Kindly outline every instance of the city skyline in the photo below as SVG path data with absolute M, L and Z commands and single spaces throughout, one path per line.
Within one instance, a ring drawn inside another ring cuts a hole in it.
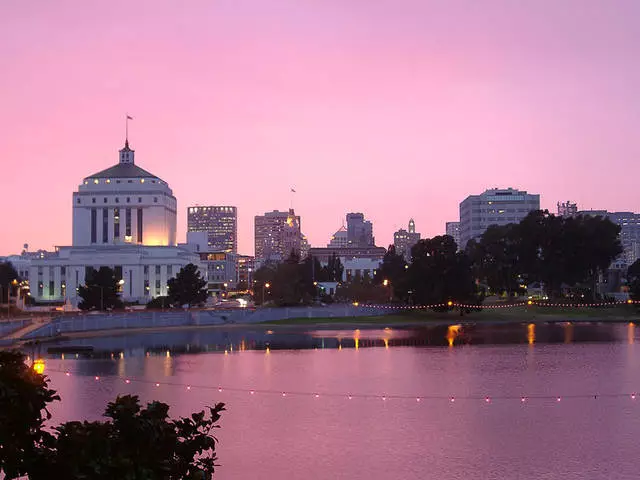
M 0 48 L 10 75 L 2 76 L 0 94 L 4 112 L 0 150 L 3 168 L 0 187 L 8 198 L 21 199 L 13 208 L 5 206 L 0 253 L 18 253 L 26 242 L 33 250 L 71 244 L 70 194 L 88 172 L 106 169 L 123 142 L 125 114 L 133 117 L 128 131 L 141 165 L 170 182 L 178 203 L 178 242 L 185 241 L 188 205 L 235 205 L 238 209 L 238 252 L 253 253 L 253 216 L 275 209 L 284 210 L 291 205 L 290 187 L 296 188 L 292 205 L 305 222 L 305 233 L 311 245 L 325 245 L 347 212 L 363 212 L 374 225 L 377 244 L 387 247 L 408 218 L 414 218 L 424 238 L 443 233 L 445 222 L 457 220 L 459 204 L 466 196 L 494 187 L 519 189 L 541 193 L 541 206 L 555 213 L 557 201 L 573 200 L 584 210 L 639 211 L 640 195 L 633 181 L 640 173 L 634 131 L 640 99 L 640 67 L 627 59 L 637 57 L 640 34 L 633 23 L 640 10 L 636 2 L 618 2 L 615 9 L 600 2 L 567 1 L 560 5 L 544 2 L 513 6 L 487 1 L 480 10 L 453 3 L 445 5 L 383 1 L 366 11 L 334 0 L 298 9 L 294 1 L 285 1 L 276 13 L 267 2 L 194 3 L 191 9 L 157 4 L 154 9 L 115 1 L 102 11 L 71 0 L 55 6 L 42 1 L 37 8 L 19 3 L 0 6 Z M 46 37 L 47 53 L 39 47 Z M 251 29 L 253 41 L 243 33 Z

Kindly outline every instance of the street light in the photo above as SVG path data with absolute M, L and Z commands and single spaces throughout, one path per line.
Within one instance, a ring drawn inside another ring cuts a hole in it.
M 101 293 L 101 297 L 100 306 L 101 306 L 100 310 L 103 311 L 104 311 L 104 286 L 98 286 L 100 289 Z M 125 284 L 125 280 L 124 279 L 120 279 L 117 283 L 118 287 L 120 287 L 120 288 Z
M 388 287 L 389 291 L 389 302 L 393 301 L 392 300 L 392 296 L 391 283 L 388 279 L 384 279 L 383 281 L 383 285 L 384 287 Z
M 265 296 L 265 288 L 270 288 L 270 283 L 266 282 L 268 283 L 263 284 L 262 293 L 262 303 L 264 306 Z

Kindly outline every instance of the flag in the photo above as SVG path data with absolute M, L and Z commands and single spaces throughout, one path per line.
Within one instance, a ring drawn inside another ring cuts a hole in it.
M 296 193 L 295 189 L 291 188 L 291 192 L 294 193 Z
M 133 117 L 132 117 L 128 115 L 126 116 L 127 120 L 133 120 Z

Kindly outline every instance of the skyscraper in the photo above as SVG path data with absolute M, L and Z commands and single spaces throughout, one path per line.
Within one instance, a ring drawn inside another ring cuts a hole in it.
M 300 255 L 303 248 L 303 236 L 301 232 L 301 221 L 300 216 L 296 216 L 292 208 L 288 212 L 274 211 L 268 212 L 261 216 L 255 216 L 255 256 L 256 260 L 262 260 L 281 261 L 286 259 L 293 251 Z
M 410 219 L 408 226 L 408 230 L 402 229 L 399 230 L 394 233 L 394 244 L 397 254 L 404 256 L 408 263 L 411 259 L 411 249 L 420 239 L 420 233 L 415 233 L 415 223 L 413 219 Z
M 462 249 L 461 248 L 460 241 L 461 241 L 460 236 L 460 222 L 446 222 L 446 234 L 452 237 L 458 246 L 458 250 Z
M 363 213 L 349 213 L 346 215 L 347 227 L 347 239 L 348 245 L 362 247 L 374 245 L 374 240 L 372 227 L 372 223 L 369 221 L 365 221 Z
M 504 189 L 494 188 L 486 191 L 479 195 L 471 195 L 460 203 L 460 249 L 465 249 L 467 242 L 471 239 L 479 237 L 491 225 L 505 225 L 511 223 L 519 223 L 529 212 L 540 209 L 540 194 L 529 194 L 525 191 L 520 191 L 512 188 Z
M 215 251 L 237 253 L 237 209 L 233 206 L 194 206 L 188 208 L 188 232 L 207 232 L 209 251 Z

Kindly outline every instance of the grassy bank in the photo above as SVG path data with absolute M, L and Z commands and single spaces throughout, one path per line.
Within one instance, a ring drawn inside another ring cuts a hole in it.
M 433 324 L 470 322 L 475 323 L 492 323 L 549 322 L 578 321 L 593 322 L 608 321 L 617 322 L 640 321 L 640 311 L 637 306 L 630 306 L 621 305 L 617 306 L 596 308 L 578 307 L 567 308 L 557 307 L 521 307 L 489 309 L 462 315 L 458 311 L 444 312 L 435 312 L 430 310 L 401 312 L 387 315 L 357 317 L 295 318 L 268 322 L 269 325 L 352 325 L 363 324 L 370 325 Z

